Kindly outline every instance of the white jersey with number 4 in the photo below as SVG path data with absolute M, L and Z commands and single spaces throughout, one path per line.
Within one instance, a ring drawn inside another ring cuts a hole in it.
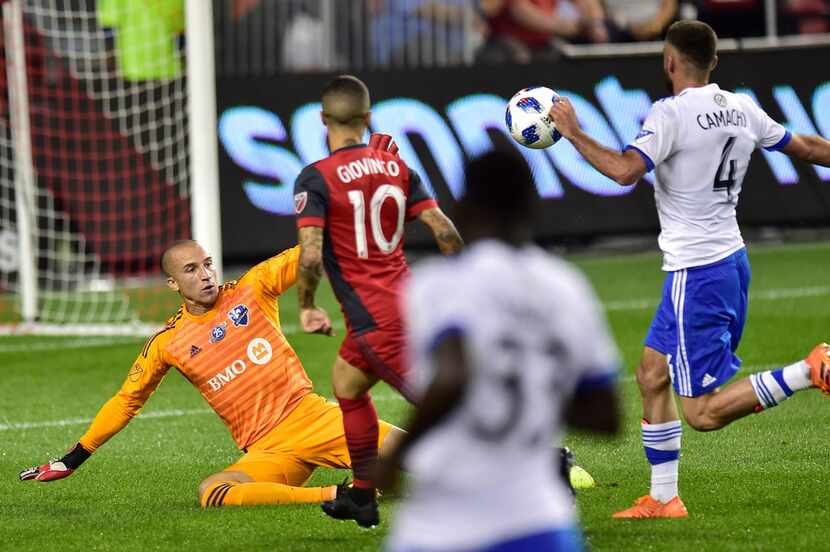
M 792 136 L 784 127 L 773 120 L 747 95 L 721 90 L 716 83 L 702 87 L 687 88 L 678 95 L 660 100 L 653 105 L 638 136 L 626 149 L 637 149 L 651 171 L 656 168 L 655 198 L 661 227 L 659 245 L 664 254 L 663 270 L 670 271 L 704 265 L 723 259 L 743 247 L 735 210 L 751 155 L 757 147 L 773 150 L 784 148 Z
M 618 366 L 618 354 L 607 328 L 602 310 L 585 278 L 575 269 L 532 245 L 517 249 L 493 240 L 474 244 L 457 257 L 428 261 L 415 268 L 405 291 L 405 319 L 410 350 L 410 376 L 417 393 L 422 394 L 434 377 L 433 348 L 448 335 L 460 335 L 471 374 L 461 405 L 416 443 L 405 460 L 411 483 L 410 494 L 400 505 L 390 538 L 390 549 L 460 550 L 553 529 L 569 529 L 575 522 L 572 497 L 559 478 L 554 447 L 563 432 L 562 410 L 579 386 L 611 386 Z

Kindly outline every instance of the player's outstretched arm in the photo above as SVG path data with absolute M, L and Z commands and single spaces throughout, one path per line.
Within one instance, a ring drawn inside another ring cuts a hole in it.
M 628 150 L 622 153 L 604 146 L 582 131 L 571 103 L 566 97 L 558 97 L 554 103 L 550 113 L 558 131 L 569 140 L 584 158 L 598 171 L 623 186 L 635 184 L 646 174 L 648 167 L 640 155 L 635 150 Z
M 820 136 L 799 134 L 792 134 L 791 141 L 780 150 L 792 157 L 812 164 L 816 164 L 826 166 L 830 166 L 830 141 Z
M 428 227 L 431 231 L 439 248 L 444 255 L 449 255 L 458 253 L 463 248 L 464 243 L 453 222 L 443 212 L 440 208 L 434 207 L 423 211 L 418 215 L 418 219 Z
M 169 327 L 164 329 L 150 337 L 147 343 L 131 368 L 119 391 L 101 407 L 86 432 L 66 455 L 60 458 L 22 471 L 19 476 L 21 481 L 34 480 L 45 482 L 61 479 L 69 476 L 102 445 L 119 432 L 137 415 L 150 396 L 158 386 L 169 368 L 169 361 L 160 345 L 160 337 Z
M 315 296 L 323 271 L 322 252 L 324 236 L 322 227 L 313 226 L 299 228 L 299 242 L 301 250 L 297 278 L 298 299 L 300 311 L 300 323 L 304 331 L 308 333 L 321 333 L 329 336 L 334 335 L 331 322 L 326 312 L 315 305 Z

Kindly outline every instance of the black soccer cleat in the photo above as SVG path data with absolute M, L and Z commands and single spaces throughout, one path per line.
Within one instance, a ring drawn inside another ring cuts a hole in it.
M 560 451 L 559 458 L 559 475 L 573 496 L 575 496 L 576 492 L 570 480 L 570 472 L 575 464 L 575 460 L 574 453 L 567 447 L 563 447 L 558 450 Z
M 332 518 L 340 520 L 355 520 L 360 527 L 367 528 L 371 528 L 379 525 L 380 519 L 377 501 L 373 496 L 369 501 L 364 504 L 358 504 L 354 499 L 352 495 L 356 490 L 344 484 L 342 484 L 337 487 L 336 499 L 324 502 L 321 506 L 324 513 Z

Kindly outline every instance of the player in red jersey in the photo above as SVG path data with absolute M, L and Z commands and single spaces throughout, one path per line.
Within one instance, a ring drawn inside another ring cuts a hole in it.
M 418 218 L 430 228 L 443 254 L 451 254 L 461 250 L 463 243 L 452 222 L 445 216 L 420 179 L 397 155 L 397 147 L 389 147 L 388 139 L 367 146 L 362 141 L 369 125 L 370 109 L 369 91 L 363 82 L 352 76 L 339 76 L 326 85 L 322 95 L 322 119 L 327 128 L 330 156 L 305 168 L 295 182 L 295 204 L 301 252 L 298 286 L 301 325 L 308 333 L 331 327 L 327 314 L 315 305 L 314 297 L 324 266 L 346 320 L 347 332 L 333 368 L 333 390 L 343 412 L 343 422 L 354 475 L 353 486 L 322 506 L 327 515 L 341 519 L 354 519 L 363 527 L 375 526 L 379 521 L 374 484 L 370 473 L 377 458 L 378 418 L 368 390 L 381 378 L 413 403 L 413 398 L 406 384 L 402 356 L 404 334 L 399 309 L 399 290 L 408 270 L 402 247 L 404 222 Z

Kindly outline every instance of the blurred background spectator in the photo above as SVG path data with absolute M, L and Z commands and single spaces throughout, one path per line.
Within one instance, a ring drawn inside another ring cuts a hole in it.
M 273 74 L 283 71 L 356 71 L 392 68 L 449 67 L 482 63 L 523 63 L 556 60 L 563 41 L 575 44 L 661 40 L 668 25 L 679 19 L 699 19 L 711 25 L 722 39 L 763 36 L 767 33 L 765 0 L 212 0 L 216 15 L 217 67 L 220 75 Z M 779 35 L 830 32 L 830 0 L 775 0 Z M 112 3 L 142 2 L 147 0 L 99 0 L 102 6 Z M 182 0 L 158 0 L 171 3 Z
M 575 41 L 586 39 L 592 42 L 607 42 L 608 34 L 604 22 L 604 12 L 598 0 L 574 0 L 570 3 L 579 16 L 573 17 L 562 13 L 563 2 L 559 0 L 479 0 L 479 7 L 489 26 L 489 36 L 476 55 L 476 60 L 483 63 L 527 63 L 531 61 L 556 59 L 557 55 L 553 40 L 557 38 Z
M 697 18 L 709 24 L 716 32 L 719 38 L 738 38 L 762 36 L 766 34 L 764 6 L 763 0 L 697 0 Z
M 609 42 L 625 42 L 657 40 L 661 39 L 666 29 L 676 18 L 678 11 L 678 0 L 604 0 L 604 5 L 609 24 Z
M 323 21 L 308 3 L 296 5 L 296 11 L 292 14 L 285 27 L 282 43 L 282 66 L 284 70 L 297 72 L 326 70 L 327 62 L 326 49 L 321 46 L 321 37 L 327 36 L 327 30 Z
M 372 8 L 371 27 L 371 48 L 373 65 L 380 66 L 416 64 L 421 61 L 441 65 L 457 65 L 464 61 L 469 39 L 476 40 L 465 31 L 471 31 L 479 36 L 484 29 L 484 24 L 470 0 L 369 0 Z
M 830 0 L 784 0 L 782 8 L 782 32 L 786 34 L 803 34 L 826 33 L 830 32 Z

